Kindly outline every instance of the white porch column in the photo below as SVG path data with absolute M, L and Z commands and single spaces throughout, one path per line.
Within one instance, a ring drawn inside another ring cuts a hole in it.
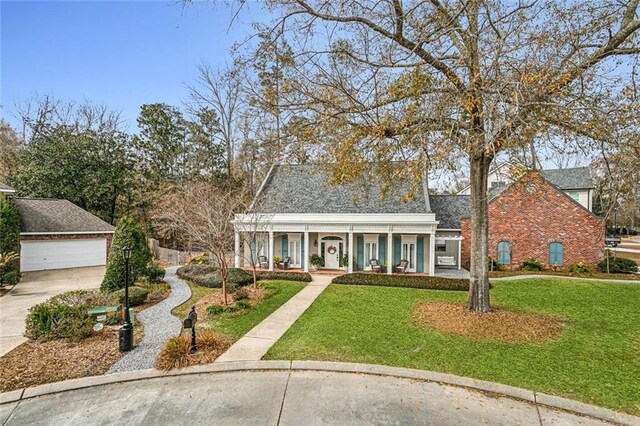
M 348 234 L 348 247 L 347 251 L 348 255 L 348 273 L 353 273 L 353 253 L 354 255 L 353 248 L 353 232 L 350 230 Z
M 234 253 L 234 262 L 235 268 L 240 268 L 240 233 L 237 231 L 235 231 Z
M 305 230 L 304 235 L 304 248 L 305 258 L 300 260 L 303 262 L 304 268 L 304 272 L 309 272 L 309 258 L 310 254 L 309 249 L 309 232 Z
M 457 269 L 460 270 L 461 268 L 461 245 L 462 241 L 460 238 L 458 241 L 458 252 L 457 265 Z
M 387 236 L 387 273 L 388 275 L 392 275 L 393 271 L 393 252 L 392 254 L 393 248 L 393 233 L 389 232 Z
M 274 233 L 273 231 L 269 231 L 269 248 L 268 253 L 269 271 L 273 271 L 274 269 L 273 261 L 274 241 Z
M 430 233 L 429 236 L 429 273 L 430 277 L 435 275 L 435 233 Z

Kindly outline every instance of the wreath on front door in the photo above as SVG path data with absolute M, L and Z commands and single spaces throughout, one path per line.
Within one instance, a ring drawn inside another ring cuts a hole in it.
M 327 247 L 327 252 L 332 255 L 336 253 L 336 247 L 332 245 L 329 245 L 328 249 Z

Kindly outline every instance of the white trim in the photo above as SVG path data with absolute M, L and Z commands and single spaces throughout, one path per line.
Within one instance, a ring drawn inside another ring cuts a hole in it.
M 448 232 L 452 232 L 454 231 L 461 232 L 461 229 L 449 229 L 441 228 L 437 228 L 437 231 Z
M 309 258 L 310 254 L 309 249 L 309 232 L 305 232 L 304 235 L 304 257 L 301 257 L 301 261 L 303 264 L 303 271 L 306 273 L 310 272 L 309 271 Z
M 269 271 L 273 271 L 274 269 L 273 259 L 274 243 L 274 232 L 270 230 L 268 237 L 268 259 Z
M 116 231 L 77 231 L 75 232 L 21 232 L 20 235 L 30 236 L 33 235 L 72 235 L 77 234 L 81 235 L 96 234 L 112 234 Z
M 353 232 L 350 231 L 348 234 L 348 246 L 347 250 L 348 256 L 348 273 L 353 273 L 353 259 L 354 253 L 353 249 L 354 237 Z
M 439 223 L 435 218 L 435 213 L 382 214 L 330 214 L 302 213 L 300 214 L 274 214 L 269 217 L 269 223 L 306 224 L 382 224 L 386 225 L 393 224 L 407 224 L 436 225 Z M 249 213 L 245 214 L 236 214 L 232 223 L 254 223 L 257 218 L 259 222 L 260 217 L 254 217 L 260 213 L 254 214 Z
M 387 237 L 387 275 L 392 275 L 393 273 L 394 262 L 393 259 L 393 234 L 392 232 L 388 232 Z
M 15 193 L 16 191 L 12 189 L 11 190 L 5 189 L 0 189 L 0 193 Z

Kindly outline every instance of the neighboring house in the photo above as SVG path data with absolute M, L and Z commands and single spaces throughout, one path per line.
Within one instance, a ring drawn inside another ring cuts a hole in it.
M 555 169 L 547 170 L 540 170 L 541 175 L 552 184 L 561 189 L 568 195 L 577 201 L 587 209 L 592 211 L 593 206 L 592 202 L 594 185 L 590 169 L 587 167 L 580 167 L 576 168 Z M 513 183 L 516 176 L 520 176 L 523 166 L 514 162 L 505 162 L 491 169 L 488 178 L 488 186 L 491 190 L 496 191 Z M 468 186 L 458 192 L 458 195 L 470 195 L 470 187 Z
M 459 268 L 468 260 L 469 243 L 468 220 L 470 213 L 470 195 L 428 195 L 426 178 L 421 181 L 411 199 L 405 200 L 408 188 L 416 187 L 416 183 L 397 181 L 384 198 L 382 183 L 375 179 L 367 179 L 360 185 L 330 185 L 331 177 L 326 165 L 276 165 L 270 171 L 259 191 L 250 214 L 237 214 L 233 222 L 236 230 L 235 263 L 239 268 L 243 260 L 265 255 L 270 270 L 274 268 L 272 257 L 291 257 L 290 267 L 309 271 L 308 256 L 314 253 L 323 257 L 326 269 L 344 268 L 349 272 L 372 269 L 369 260 L 378 259 L 382 264 L 395 265 L 402 260 L 408 260 L 407 272 L 434 274 L 436 265 Z M 497 244 L 492 242 L 499 237 L 499 242 L 511 242 L 511 249 L 520 248 L 517 255 L 513 254 L 511 264 L 523 257 L 535 257 L 547 264 L 548 250 L 553 250 L 555 260 L 563 256 L 563 264 L 572 259 L 594 262 L 600 259 L 604 240 L 602 221 L 570 197 L 565 191 L 578 189 L 591 190 L 590 173 L 587 180 L 577 168 L 544 172 L 563 187 L 551 184 L 535 172 L 528 172 L 525 176 L 537 176 L 537 191 L 531 192 L 516 191 L 522 179 L 514 185 L 502 184 L 497 179 L 490 191 L 490 256 L 497 256 Z M 250 227 L 259 232 L 254 241 L 241 247 L 242 235 Z M 547 220 L 548 229 L 528 228 L 534 223 L 539 226 Z M 519 200 L 519 209 L 509 208 L 514 203 Z M 558 245 L 551 242 L 564 244 L 562 254 Z
M 67 200 L 53 199 L 23 198 L 13 198 L 21 220 L 21 247 L 20 260 L 22 272 L 68 268 L 105 265 L 114 230 L 113 226 Z

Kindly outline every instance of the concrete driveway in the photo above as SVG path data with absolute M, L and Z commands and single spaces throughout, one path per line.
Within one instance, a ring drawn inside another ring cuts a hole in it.
M 93 289 L 99 288 L 105 272 L 105 266 L 76 268 L 24 273 L 21 282 L 8 293 L 0 299 L 0 356 L 4 355 L 27 340 L 23 335 L 25 328 L 25 320 L 29 308 L 48 299 L 53 296 L 70 290 Z

